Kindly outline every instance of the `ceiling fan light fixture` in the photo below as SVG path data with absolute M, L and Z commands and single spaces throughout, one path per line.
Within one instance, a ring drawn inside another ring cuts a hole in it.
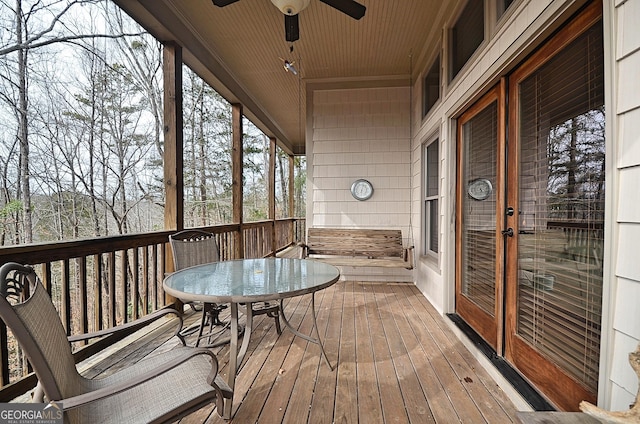
M 305 9 L 309 4 L 311 0 L 271 0 L 272 3 L 283 13 L 287 15 L 295 15 Z

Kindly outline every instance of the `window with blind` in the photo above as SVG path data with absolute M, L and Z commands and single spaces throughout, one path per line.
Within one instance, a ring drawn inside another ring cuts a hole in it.
M 423 253 L 430 255 L 437 255 L 439 251 L 439 183 L 440 179 L 439 166 L 439 145 L 438 138 L 437 138 L 424 145 L 423 149 L 424 177 L 424 195 L 423 206 L 424 226 L 423 224 L 424 233 L 423 237 L 424 243 Z
M 581 384 L 595 393 L 597 389 L 601 325 L 604 200 L 605 192 L 604 83 L 602 26 L 600 22 L 587 31 L 525 79 L 519 86 L 519 137 L 520 143 L 518 277 L 519 281 L 517 331 L 519 336 L 550 361 L 558 365 Z

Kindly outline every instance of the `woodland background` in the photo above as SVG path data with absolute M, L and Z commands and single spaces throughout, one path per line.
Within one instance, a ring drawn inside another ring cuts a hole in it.
M 0 0 L 0 246 L 146 232 L 163 229 L 163 115 L 162 46 L 109 0 Z M 231 223 L 231 106 L 196 74 L 184 67 L 184 135 L 185 227 Z M 267 219 L 267 172 L 269 139 L 245 118 L 244 127 L 244 222 Z M 278 149 L 276 165 L 276 217 L 303 216 L 305 208 L 305 163 L 303 158 L 295 158 L 295 188 L 288 187 L 288 156 Z M 293 189 L 297 211 L 288 212 L 288 196 Z

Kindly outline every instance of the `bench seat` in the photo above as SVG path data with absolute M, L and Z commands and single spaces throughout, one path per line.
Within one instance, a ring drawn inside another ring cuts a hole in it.
M 315 228 L 309 228 L 306 245 L 303 245 L 305 257 L 321 260 L 336 266 L 358 266 L 413 269 L 413 247 L 403 248 L 401 230 L 371 229 L 316 228 Z

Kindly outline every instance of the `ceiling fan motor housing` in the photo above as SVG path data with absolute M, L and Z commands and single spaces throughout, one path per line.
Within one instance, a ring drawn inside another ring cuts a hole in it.
M 309 4 L 311 0 L 271 0 L 274 5 L 283 13 L 287 15 L 295 15 L 305 9 Z

